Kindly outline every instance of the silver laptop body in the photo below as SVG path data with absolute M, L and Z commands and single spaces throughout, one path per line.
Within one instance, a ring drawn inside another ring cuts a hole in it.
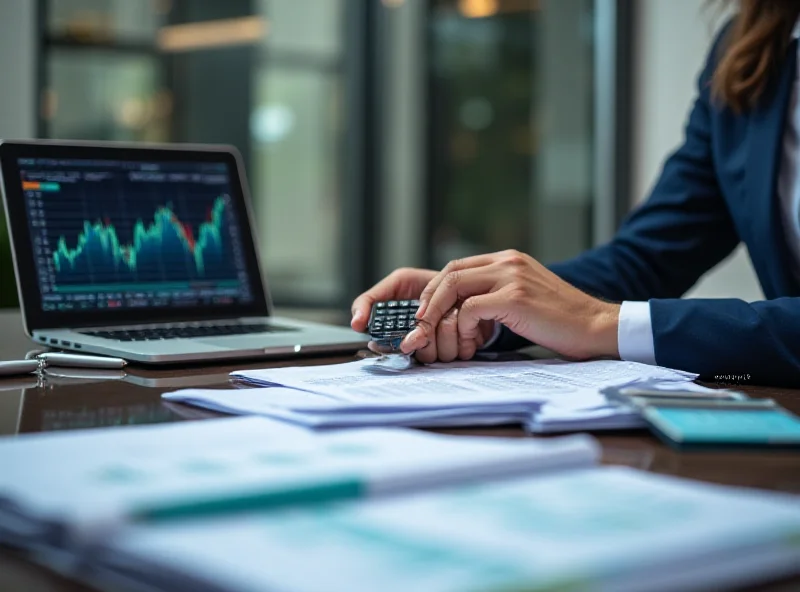
M 267 283 L 261 270 L 244 168 L 237 150 L 229 146 L 153 145 L 90 142 L 2 141 L 0 145 L 0 180 L 26 334 L 41 345 L 80 352 L 110 355 L 151 364 L 357 351 L 366 344 L 366 337 L 346 328 L 273 316 Z

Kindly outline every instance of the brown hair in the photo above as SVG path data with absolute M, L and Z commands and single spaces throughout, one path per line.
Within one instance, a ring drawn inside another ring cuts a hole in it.
M 792 31 L 800 12 L 800 0 L 739 0 L 739 11 L 720 45 L 720 54 L 711 83 L 713 96 L 737 112 L 753 107 L 765 91 L 772 75 L 780 64 L 790 40 Z M 717 0 L 723 4 L 729 4 L 731 0 Z

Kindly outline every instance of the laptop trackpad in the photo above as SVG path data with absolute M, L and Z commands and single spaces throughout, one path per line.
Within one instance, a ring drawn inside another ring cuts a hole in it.
M 213 337 L 197 339 L 198 342 L 205 344 L 228 349 L 247 350 L 251 349 L 255 350 L 278 346 L 291 346 L 295 344 L 292 333 L 287 332 L 283 333 L 271 334 L 238 335 Z M 301 339 L 297 339 L 299 343 L 303 343 Z M 300 333 L 295 333 L 299 338 Z

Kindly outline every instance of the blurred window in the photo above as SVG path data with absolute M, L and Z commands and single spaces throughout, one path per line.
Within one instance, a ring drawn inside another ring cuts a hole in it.
M 342 303 L 346 295 L 342 270 L 342 157 L 343 0 L 122 0 L 45 0 L 42 39 L 40 136 L 56 138 L 135 141 L 222 142 L 235 144 L 244 155 L 250 179 L 261 252 L 274 300 L 279 304 L 329 305 Z
M 595 149 L 603 122 L 622 111 L 617 96 L 597 93 L 616 84 L 608 73 L 620 62 L 619 32 L 602 33 L 603 11 L 631 5 L 628 0 L 42 0 L 39 133 L 45 137 L 137 141 L 214 142 L 235 144 L 244 156 L 251 185 L 262 260 L 277 305 L 340 306 L 396 265 L 441 266 L 453 258 L 514 247 L 549 262 L 573 256 L 601 239 L 598 220 L 614 220 L 614 204 L 604 203 L 603 192 L 625 202 L 624 192 L 597 182 L 617 170 L 616 148 L 607 141 L 601 154 Z
M 71 49 L 53 49 L 47 64 L 47 75 L 50 85 L 44 97 L 44 108 L 50 111 L 48 134 L 54 138 L 71 139 L 101 139 L 125 141 L 166 141 L 169 137 L 170 94 L 164 89 L 160 88 L 158 62 L 148 55 L 128 54 L 105 50 L 87 52 Z
M 65 41 L 83 42 L 146 43 L 153 41 L 159 28 L 165 23 L 173 2 L 169 0 L 48 0 L 46 19 L 48 34 L 53 38 L 59 38 Z
M 251 120 L 253 155 L 250 175 L 259 206 L 257 215 L 262 234 L 262 254 L 269 273 L 270 286 L 277 302 L 340 303 L 346 299 L 342 263 L 343 254 L 342 185 L 342 136 L 343 22 L 344 0 L 263 0 L 263 10 L 269 15 L 271 32 L 259 54 Z
M 509 248 L 520 249 L 548 262 L 577 254 L 592 244 L 594 72 L 593 0 L 434 0 L 429 7 L 428 32 L 430 47 L 429 88 L 429 263 L 438 268 L 454 258 Z

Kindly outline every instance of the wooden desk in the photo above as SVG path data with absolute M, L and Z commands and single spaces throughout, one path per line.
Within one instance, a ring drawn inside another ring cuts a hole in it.
M 275 361 L 221 366 L 188 366 L 160 369 L 129 367 L 126 378 L 111 380 L 86 380 L 54 377 L 39 385 L 31 379 L 26 386 L 17 379 L 0 379 L 0 437 L 18 433 L 186 420 L 185 416 L 160 402 L 160 393 L 190 386 L 224 386 L 228 381 L 228 374 L 232 369 L 297 364 L 307 365 L 349 361 L 348 357 Z M 800 452 L 768 452 L 678 453 L 668 448 L 644 431 L 596 433 L 603 446 L 603 463 L 630 466 L 659 473 L 677 475 L 716 483 L 745 486 L 800 494 Z M 0 552 L 0 590 L 63 592 L 85 591 L 86 587 L 70 582 L 25 561 L 8 550 Z M 4 354 L 22 356 L 32 346 L 19 332 L 11 339 L 15 319 L 10 313 L 0 313 L 0 332 Z M 800 390 L 746 386 L 741 388 L 756 397 L 771 397 L 800 415 Z M 520 427 L 510 426 L 499 428 L 460 429 L 437 430 L 444 433 L 512 437 L 530 437 Z M 776 583 L 756 589 L 778 592 L 800 589 L 800 579 Z

